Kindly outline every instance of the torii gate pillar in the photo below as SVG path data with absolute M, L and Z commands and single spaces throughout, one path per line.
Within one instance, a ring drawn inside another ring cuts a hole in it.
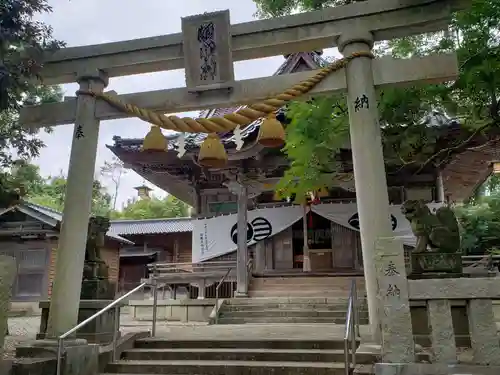
M 366 291 L 371 329 L 375 342 L 380 343 L 379 309 L 378 310 L 376 277 L 374 263 L 375 246 L 377 238 L 392 236 L 387 185 L 377 104 L 371 59 L 367 57 L 358 57 L 351 61 L 346 68 L 346 73 L 351 143 L 357 203 L 360 223 L 360 228 Z M 356 52 L 370 52 L 373 46 L 373 39 L 370 32 L 364 33 L 353 33 L 341 36 L 338 41 L 339 51 L 346 56 Z
M 77 324 L 87 236 L 88 225 L 91 209 L 93 184 L 99 132 L 99 120 L 95 119 L 96 98 L 88 95 L 79 95 L 69 164 L 63 218 L 58 245 L 55 278 L 53 284 L 47 332 L 47 338 L 55 338 L 70 330 Z M 109 82 L 100 70 L 80 75 L 78 81 L 82 91 L 102 92 Z

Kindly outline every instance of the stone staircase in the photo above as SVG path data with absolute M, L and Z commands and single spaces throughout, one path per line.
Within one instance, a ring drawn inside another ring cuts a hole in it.
M 278 323 L 324 323 L 345 324 L 348 298 L 321 298 L 317 297 L 309 298 L 302 297 L 284 298 L 276 298 L 268 297 L 264 298 L 232 299 L 227 301 L 221 306 L 219 313 L 218 324 L 230 324 L 263 323 L 273 324 Z M 360 324 L 368 324 L 368 314 L 364 300 L 360 299 L 358 303 Z
M 180 374 L 236 375 L 345 375 L 343 339 L 323 340 L 281 339 L 272 338 L 255 340 L 245 340 L 241 338 L 234 340 L 174 340 L 167 338 L 148 338 L 135 341 L 134 347 L 123 352 L 120 360 L 107 365 L 105 369 L 105 375 L 129 374 Z M 357 355 L 357 363 L 373 364 L 376 359 L 373 355 Z
M 312 277 L 296 276 L 294 277 L 273 277 L 253 278 L 249 290 L 250 298 L 241 298 L 226 300 L 219 310 L 218 324 L 226 324 L 265 323 L 271 324 L 278 323 L 326 323 L 345 324 L 349 293 L 352 279 L 345 277 Z M 360 324 L 368 324 L 368 315 L 364 295 L 365 295 L 363 279 L 357 282 L 359 292 L 358 305 Z
M 249 288 L 249 297 L 301 297 L 312 298 L 316 297 L 327 298 L 337 298 L 341 297 L 348 298 L 353 277 L 317 276 L 308 276 L 296 275 L 298 276 L 278 277 L 256 277 L 252 278 Z M 365 296 L 364 277 L 355 277 L 359 292 L 359 297 Z

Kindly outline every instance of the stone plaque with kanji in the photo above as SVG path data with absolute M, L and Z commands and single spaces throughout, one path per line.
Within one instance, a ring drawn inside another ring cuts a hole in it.
M 413 362 L 415 359 L 415 352 L 411 321 L 408 290 L 408 283 L 406 274 L 403 250 L 403 246 L 400 240 L 392 237 L 386 238 L 378 238 L 376 245 L 376 252 L 374 257 L 378 291 L 378 304 L 380 313 L 381 325 L 382 351 L 382 361 L 387 363 L 408 362 Z
M 234 73 L 232 56 L 231 37 L 230 28 L 231 30 L 229 10 L 209 13 L 182 18 L 182 24 L 183 44 L 185 64 L 186 84 L 189 91 L 194 92 L 198 92 L 223 88 L 230 88 L 234 80 Z

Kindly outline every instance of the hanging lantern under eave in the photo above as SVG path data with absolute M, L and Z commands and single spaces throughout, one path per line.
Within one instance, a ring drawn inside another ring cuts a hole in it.
M 208 135 L 201 145 L 198 157 L 198 163 L 204 167 L 215 168 L 222 168 L 226 166 L 228 159 L 227 154 L 221 141 L 217 134 L 212 133 Z
M 276 118 L 274 112 L 267 117 L 267 118 L 263 120 L 260 126 L 258 137 L 258 142 L 263 146 L 269 148 L 275 148 L 282 147 L 285 142 L 285 131 L 282 124 Z
M 500 162 L 494 162 L 493 165 L 493 174 L 500 175 Z
M 160 127 L 156 126 L 152 126 L 150 130 L 145 137 L 142 146 L 141 151 L 166 151 L 168 147 L 168 142 L 166 138 L 163 134 Z

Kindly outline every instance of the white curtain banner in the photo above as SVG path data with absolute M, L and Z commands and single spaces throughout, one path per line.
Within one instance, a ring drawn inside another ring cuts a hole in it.
M 356 203 L 335 204 L 319 204 L 310 206 L 312 211 L 342 226 L 358 231 L 360 230 L 359 217 Z M 409 221 L 404 216 L 401 212 L 401 205 L 391 205 L 390 208 L 391 219 L 394 236 L 402 240 L 405 245 L 415 246 L 416 239 L 413 235 Z M 433 213 L 444 204 L 440 203 L 431 203 L 427 205 Z
M 198 219 L 193 222 L 192 243 L 192 262 L 195 263 L 207 260 L 230 253 L 237 249 L 237 214 L 227 215 L 204 219 Z M 303 208 L 300 206 L 287 206 L 252 210 L 247 212 L 247 241 L 249 246 L 257 242 L 270 237 L 288 228 L 303 216 Z

